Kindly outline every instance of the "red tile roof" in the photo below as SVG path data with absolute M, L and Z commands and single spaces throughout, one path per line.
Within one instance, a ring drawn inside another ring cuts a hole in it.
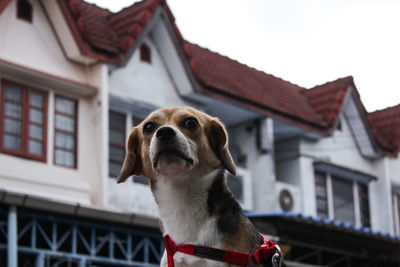
M 355 88 L 353 77 L 349 76 L 349 77 L 342 78 L 320 85 L 314 87 L 308 90 L 303 91 L 307 97 L 310 104 L 315 110 L 317 112 L 322 115 L 327 124 L 330 128 L 334 127 L 345 97 L 349 87 Z
M 368 114 L 368 118 L 373 130 L 375 137 L 380 145 L 387 151 L 392 153 L 400 151 L 400 104 L 395 106 L 373 112 Z
M 313 108 L 308 101 L 307 97 L 304 93 L 305 89 L 299 86 L 283 80 L 274 76 L 255 69 L 240 63 L 236 61 L 193 44 L 186 42 L 184 46 L 185 53 L 188 57 L 192 70 L 197 79 L 202 83 L 204 92 L 215 96 L 230 97 L 243 103 L 247 103 L 249 107 L 256 110 L 269 115 L 273 114 L 290 119 L 292 123 L 295 122 L 311 128 L 320 133 L 325 132 L 327 124 L 323 119 Z
M 113 13 L 106 9 L 101 8 L 93 4 L 87 3 L 81 0 L 59 0 L 60 5 L 77 42 L 83 54 L 111 63 L 117 64 L 121 63 L 132 47 L 137 39 L 152 17 L 152 16 L 159 5 L 164 5 L 164 0 L 148 0 L 136 3 L 116 13 Z

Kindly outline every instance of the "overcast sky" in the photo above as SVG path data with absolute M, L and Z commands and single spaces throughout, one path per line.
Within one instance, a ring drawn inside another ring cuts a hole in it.
M 262 71 L 307 88 L 343 77 L 352 75 L 363 102 L 368 112 L 400 104 L 400 1 L 396 0 L 278 0 L 169 0 L 168 3 L 175 17 L 177 25 L 185 39 Z M 115 12 L 137 1 L 131 0 L 85 0 Z

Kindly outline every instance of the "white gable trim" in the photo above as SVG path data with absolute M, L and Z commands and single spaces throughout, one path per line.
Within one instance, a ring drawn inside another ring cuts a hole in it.
M 342 113 L 349 126 L 350 130 L 355 141 L 360 154 L 367 158 L 374 159 L 378 158 L 382 156 L 374 139 L 366 117 L 353 88 L 350 87 L 345 98 L 342 108 Z
M 157 21 L 154 24 L 150 34 L 163 60 L 169 74 L 177 90 L 180 95 L 185 95 L 193 92 L 196 85 L 196 81 L 191 72 L 190 67 L 186 59 L 182 48 L 179 43 L 180 42 L 176 36 L 168 15 L 164 9 L 160 9 L 160 13 L 158 13 Z
M 82 54 L 78 45 L 65 18 L 65 17 L 57 0 L 42 0 L 45 12 L 50 21 L 49 21 L 53 28 L 59 41 L 62 48 L 67 58 L 75 62 L 86 65 L 92 64 L 98 61 L 93 58 L 86 56 Z

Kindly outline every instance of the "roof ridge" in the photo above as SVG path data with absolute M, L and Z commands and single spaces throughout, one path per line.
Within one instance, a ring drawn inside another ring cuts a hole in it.
M 398 104 L 397 104 L 393 106 L 389 106 L 385 108 L 374 110 L 376 111 L 368 112 L 368 115 L 376 114 L 381 112 L 390 110 L 394 109 L 399 108 L 399 112 L 400 110 L 400 103 Z
M 296 87 L 301 90 L 306 88 L 299 85 L 295 83 L 285 80 L 282 78 L 258 69 L 245 63 L 243 63 L 237 60 L 225 55 L 220 54 L 219 52 L 213 51 L 208 48 L 203 47 L 198 44 L 190 42 L 186 40 L 185 39 L 185 43 L 196 46 L 202 49 L 206 50 L 211 53 L 218 55 L 243 66 L 256 71 L 262 74 L 278 79 L 282 81 L 290 84 Z
M 113 12 L 107 8 L 101 7 L 94 3 L 88 2 L 84 0 L 77 0 L 84 4 L 90 5 L 96 8 L 100 9 L 104 11 L 108 11 L 107 12 L 112 14 L 115 12 Z
M 339 82 L 340 81 L 344 81 L 348 80 L 354 83 L 354 79 L 352 75 L 348 75 L 348 76 L 338 78 L 334 80 L 326 82 L 322 84 L 316 85 L 310 88 L 306 89 L 308 92 L 308 90 L 319 89 L 321 87 L 322 87 Z

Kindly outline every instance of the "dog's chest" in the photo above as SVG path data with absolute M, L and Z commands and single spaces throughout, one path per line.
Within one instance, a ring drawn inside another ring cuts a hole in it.
M 160 184 L 154 192 L 159 208 L 165 234 L 169 234 L 178 243 L 191 243 L 200 245 L 215 246 L 220 245 L 221 237 L 219 231 L 218 233 L 216 218 L 210 216 L 207 203 L 208 190 L 210 182 L 205 179 L 200 183 L 195 186 L 182 184 L 177 187 L 170 183 Z

